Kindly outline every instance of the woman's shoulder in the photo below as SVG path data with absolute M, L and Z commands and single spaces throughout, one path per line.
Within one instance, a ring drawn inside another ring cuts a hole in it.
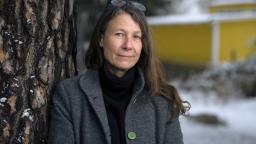
M 97 77 L 97 73 L 99 73 L 95 70 L 86 70 L 88 71 L 84 71 L 77 75 L 73 77 L 67 78 L 63 80 L 62 79 L 59 83 L 59 85 L 73 85 L 79 83 L 80 80 L 82 79 L 82 80 L 90 78 Z
M 59 87 L 64 87 L 65 90 L 75 90 L 80 87 L 81 83 L 81 81 L 84 83 L 86 83 L 87 79 L 96 79 L 92 77 L 97 77 L 97 71 L 90 70 L 86 70 L 88 71 L 85 71 L 73 77 L 64 79 L 65 80 L 61 80 L 57 85 L 57 89 Z
M 71 87 L 77 85 L 78 82 L 80 77 L 81 77 L 81 75 L 77 75 L 77 76 L 72 77 L 61 80 L 57 85 L 59 87 Z
M 150 96 L 151 101 L 158 106 L 166 107 L 166 106 L 170 105 L 170 102 L 166 97 L 158 95 L 156 96 Z
M 154 108 L 155 108 L 155 109 L 157 113 L 161 113 L 167 116 L 168 117 L 174 115 L 171 113 L 175 112 L 173 110 L 172 102 L 167 98 L 163 96 L 159 96 L 161 95 L 157 96 L 151 96 L 151 98 L 150 98 Z

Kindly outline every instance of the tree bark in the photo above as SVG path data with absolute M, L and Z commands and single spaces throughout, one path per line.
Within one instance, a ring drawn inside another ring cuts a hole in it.
M 75 60 L 76 50 L 76 4 L 76 0 L 0 0 L 0 143 L 19 144 L 39 144 L 47 143 L 48 119 L 48 111 L 52 94 L 56 83 L 65 78 L 74 76 L 77 73 Z

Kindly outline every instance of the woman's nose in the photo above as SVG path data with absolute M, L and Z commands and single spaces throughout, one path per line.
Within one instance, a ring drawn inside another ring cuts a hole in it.
M 133 47 L 133 42 L 131 37 L 126 37 L 125 41 L 124 42 L 124 48 L 127 49 L 132 49 Z

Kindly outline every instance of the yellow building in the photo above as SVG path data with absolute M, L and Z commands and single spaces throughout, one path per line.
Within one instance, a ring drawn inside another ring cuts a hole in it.
M 155 47 L 158 54 L 163 61 L 180 64 L 191 65 L 203 65 L 223 63 L 233 61 L 240 61 L 250 56 L 256 52 L 256 1 L 248 0 L 234 0 L 232 1 L 218 0 L 209 7 L 210 13 L 193 15 L 175 15 L 156 17 L 149 17 L 148 21 L 150 25 Z

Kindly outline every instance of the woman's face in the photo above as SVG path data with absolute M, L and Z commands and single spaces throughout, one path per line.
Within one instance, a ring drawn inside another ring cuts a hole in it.
M 110 66 L 110 71 L 116 75 L 116 76 L 121 77 L 138 62 L 140 55 L 142 47 L 142 33 L 139 24 L 134 21 L 130 15 L 124 12 L 119 14 L 109 21 L 106 30 L 104 34 L 101 38 L 100 45 L 103 49 L 104 58 L 105 58 Z

